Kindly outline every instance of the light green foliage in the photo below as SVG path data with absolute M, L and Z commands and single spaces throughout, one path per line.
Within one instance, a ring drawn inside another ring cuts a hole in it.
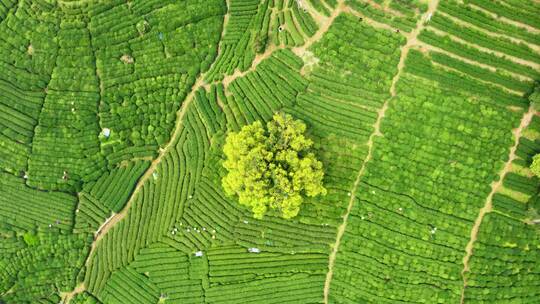
M 534 108 L 537 112 L 538 111 L 540 110 L 540 84 L 536 86 L 533 92 L 528 98 L 530 102 L 530 103 Z
M 23 235 L 24 242 L 29 246 L 34 246 L 38 244 L 39 243 L 39 239 L 37 235 L 36 235 L 32 233 L 28 232 Z
M 312 197 L 321 194 L 326 194 L 326 190 L 322 184 L 324 173 L 322 164 L 310 150 L 313 142 L 304 136 L 306 125 L 302 122 L 294 119 L 288 114 L 278 113 L 273 116 L 273 120 L 267 123 L 266 131 L 259 120 L 250 125 L 244 126 L 240 132 L 233 132 L 228 135 L 223 150 L 227 158 L 223 165 L 229 172 L 222 181 L 225 192 L 229 195 L 238 195 L 239 203 L 251 207 L 255 218 L 262 218 L 269 207 L 279 211 L 283 218 L 291 218 L 297 215 L 304 196 Z
M 530 168 L 534 175 L 535 175 L 538 177 L 540 177 L 540 154 L 536 154 L 533 158 L 533 161 L 530 167 Z
M 143 35 L 150 30 L 150 26 L 148 22 L 145 20 L 140 20 L 136 25 L 137 30 L 141 36 Z
M 86 243 L 87 236 L 82 234 L 77 235 L 61 233 L 52 227 L 45 230 L 37 230 L 23 235 L 22 239 L 18 237 L 6 238 L 0 237 L 1 248 L 0 249 L 0 303 L 61 303 L 56 291 L 62 292 L 72 290 L 76 283 L 76 275 L 82 267 L 85 257 L 88 253 L 88 247 Z

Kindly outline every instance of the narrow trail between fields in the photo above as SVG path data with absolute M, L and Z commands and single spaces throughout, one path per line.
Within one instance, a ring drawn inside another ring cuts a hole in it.
M 139 180 L 136 185 L 136 186 L 124 208 L 118 213 L 114 214 L 96 231 L 94 240 L 91 247 L 90 256 L 93 252 L 97 244 L 108 232 L 111 229 L 126 216 L 133 202 L 145 183 L 152 175 L 163 158 L 176 143 L 176 141 L 183 129 L 182 127 L 185 115 L 189 106 L 194 99 L 196 91 L 204 85 L 204 77 L 201 75 L 196 81 L 177 114 L 177 122 L 172 136 L 169 142 L 160 152 L 157 158 L 153 160 L 150 166 L 145 173 Z
M 138 198 L 138 194 L 146 182 L 152 175 L 157 167 L 161 162 L 163 158 L 176 143 L 183 129 L 184 118 L 190 105 L 194 99 L 196 93 L 199 89 L 204 87 L 205 83 L 204 79 L 207 74 L 203 73 L 199 75 L 177 113 L 176 124 L 170 140 L 164 148 L 159 150 L 159 155 L 151 164 L 142 177 L 138 181 L 126 204 L 119 213 L 115 213 L 102 224 L 94 234 L 94 239 L 91 245 L 90 250 L 84 264 L 86 268 L 95 251 L 100 240 L 118 223 L 127 215 L 130 208 L 134 201 Z M 73 291 L 63 294 L 61 303 L 68 303 L 73 296 L 86 290 L 85 284 L 83 280 Z M 230 14 L 228 11 L 224 16 L 224 20 L 222 28 L 221 38 L 223 38 Z M 218 45 L 218 52 L 215 58 L 216 60 L 219 56 L 220 49 Z M 227 8 L 229 4 L 227 0 Z
M 258 54 L 255 57 L 251 65 L 247 70 L 243 71 L 236 69 L 233 74 L 225 75 L 221 82 L 226 89 L 235 79 L 243 77 L 247 74 L 256 70 L 257 66 L 263 61 L 268 58 L 276 51 L 286 47 L 282 45 L 277 46 L 272 44 L 272 45 L 268 46 L 264 53 Z
M 77 294 L 84 292 L 86 289 L 84 282 L 76 286 L 74 290 L 70 292 L 66 293 L 61 293 L 61 295 L 60 295 L 62 299 L 60 303 L 66 304 L 70 302 L 73 297 Z
M 338 15 L 345 10 L 346 6 L 344 0 L 339 0 L 335 8 L 332 12 L 330 16 L 323 19 L 316 20 L 317 23 L 321 24 L 319 28 L 316 33 L 312 36 L 308 38 L 302 46 L 293 48 L 292 50 L 297 56 L 302 57 L 306 50 L 310 48 L 315 42 L 319 41 L 328 30 Z
M 491 191 L 487 197 L 484 206 L 480 210 L 478 215 L 471 230 L 470 239 L 465 248 L 466 254 L 463 259 L 463 268 L 462 272 L 463 282 L 463 286 L 460 303 L 464 303 L 465 290 L 467 286 L 467 279 L 465 275 L 469 270 L 469 262 L 473 252 L 473 247 L 477 237 L 479 229 L 485 214 L 492 211 L 492 200 L 495 193 L 499 190 L 506 175 L 511 169 L 512 163 L 516 156 L 515 153 L 521 137 L 525 128 L 529 125 L 536 112 L 531 105 L 529 109 L 522 117 L 519 127 L 513 130 L 514 140 L 514 145 L 510 148 L 508 160 L 505 164 L 503 168 L 499 173 L 499 179 L 491 184 Z
M 383 29 L 388 30 L 394 32 L 396 32 L 397 28 L 393 27 L 390 25 L 376 21 L 366 16 L 360 12 L 354 9 L 349 6 L 345 7 L 344 12 L 351 14 L 356 17 L 358 18 L 362 18 L 362 21 L 371 26 L 378 29 Z
M 416 28 L 407 35 L 406 36 L 407 40 L 406 44 L 402 47 L 396 75 L 393 77 L 390 89 L 391 97 L 386 101 L 378 112 L 378 116 L 374 128 L 374 132 L 371 134 L 367 143 L 368 148 L 368 152 L 357 175 L 351 191 L 351 193 L 346 212 L 343 217 L 343 222 L 338 228 L 335 242 L 333 246 L 331 254 L 329 256 L 328 270 L 324 286 L 324 303 L 329 304 L 329 296 L 330 286 L 333 276 L 334 267 L 341 240 L 346 229 L 348 219 L 356 198 L 356 191 L 366 167 L 366 163 L 371 159 L 373 151 L 373 142 L 375 136 L 381 136 L 380 125 L 388 107 L 389 100 L 396 96 L 396 85 L 401 75 L 404 66 L 405 60 L 411 47 L 415 45 L 417 41 L 417 35 L 421 32 L 424 27 L 424 21 L 429 14 L 433 14 L 436 10 L 439 0 L 431 0 L 428 9 L 419 19 Z
M 306 0 L 298 0 L 299 6 L 302 9 L 306 10 L 311 16 L 320 28 L 325 22 L 327 22 L 328 17 L 324 15 L 318 11 L 312 6 L 310 1 Z
M 174 145 L 182 130 L 183 121 L 188 108 L 194 98 L 196 91 L 204 85 L 204 77 L 201 75 L 196 81 L 177 114 L 177 121 L 174 132 L 168 144 L 160 152 L 157 158 L 152 162 L 150 166 L 144 174 L 138 181 L 126 204 L 120 212 L 113 215 L 109 218 L 99 227 L 94 236 L 94 239 L 91 245 L 90 250 L 84 265 L 86 267 L 91 259 L 94 252 L 101 239 L 117 224 L 127 215 L 130 208 L 134 201 L 138 198 L 138 194 L 141 190 L 146 182 L 152 175 L 156 168 L 160 163 L 163 158 Z M 65 294 L 65 297 L 62 303 L 70 303 L 66 301 L 75 295 L 87 289 L 83 281 L 74 291 Z
M 303 45 L 298 47 L 292 48 L 292 51 L 300 58 L 311 45 L 321 39 L 323 35 L 327 32 L 335 19 L 341 12 L 345 10 L 345 6 L 344 1 L 339 1 L 331 16 L 327 17 L 321 14 L 310 5 L 303 2 L 304 7 L 314 19 L 319 26 L 319 28 L 314 35 L 306 39 Z M 244 77 L 247 74 L 256 70 L 257 66 L 263 61 L 273 55 L 277 51 L 288 47 L 284 45 L 276 45 L 270 44 L 263 54 L 257 54 L 250 67 L 244 71 L 236 70 L 233 74 L 224 76 L 223 80 L 221 82 L 224 86 L 226 90 L 231 83 L 238 78 Z
M 455 54 L 435 46 L 416 39 L 416 44 L 411 47 L 416 48 L 425 53 L 428 51 L 433 51 L 441 53 L 469 64 L 477 66 L 495 72 L 497 71 L 498 67 L 494 65 L 489 65 L 472 60 Z M 533 67 L 540 66 L 536 63 L 519 58 L 506 55 L 499 52 L 477 46 L 453 36 L 450 38 L 462 43 L 463 43 L 471 47 L 490 53 L 497 55 L 499 57 L 503 57 L 516 63 L 520 63 L 527 66 Z M 394 32 L 398 30 L 396 27 L 370 19 L 360 12 L 348 6 L 344 10 L 344 12 L 349 13 L 359 18 L 362 18 L 362 21 L 375 28 L 389 30 Z M 523 81 L 535 81 L 532 78 L 503 69 L 506 73 L 513 77 Z M 521 95 L 523 92 L 517 92 L 495 83 L 489 81 L 489 84 L 497 86 L 505 90 L 515 94 Z M 441 35 L 445 35 L 448 34 L 435 28 L 429 27 L 429 29 Z M 406 32 L 400 31 L 400 33 L 406 37 Z M 485 31 L 485 30 L 478 28 L 478 30 Z M 461 74 L 464 73 L 457 71 Z

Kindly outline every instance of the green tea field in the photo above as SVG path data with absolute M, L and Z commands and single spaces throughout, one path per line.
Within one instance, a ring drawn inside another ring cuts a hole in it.
M 540 0 L 0 0 L 0 303 L 141 304 L 373 303 L 540 304 L 540 154 L 540 107 Z

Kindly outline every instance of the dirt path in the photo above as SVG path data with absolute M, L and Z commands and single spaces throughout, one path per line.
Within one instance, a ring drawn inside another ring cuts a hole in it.
M 62 299 L 60 303 L 61 304 L 68 304 L 75 295 L 83 292 L 87 289 L 86 288 L 83 281 L 83 283 L 80 283 L 73 291 L 66 293 L 61 293 L 61 295 L 60 295 Z
M 177 113 L 176 124 L 170 140 L 165 147 L 159 150 L 159 154 L 157 158 L 153 160 L 150 166 L 145 173 L 139 180 L 136 185 L 135 189 L 131 195 L 127 203 L 121 211 L 110 218 L 96 231 L 95 239 L 92 245 L 89 257 L 90 257 L 95 248 L 97 243 L 107 234 L 109 230 L 125 217 L 133 202 L 133 201 L 144 184 L 152 175 L 162 159 L 176 143 L 176 139 L 180 136 L 185 115 L 191 103 L 194 99 L 195 94 L 198 90 L 206 85 L 204 79 L 206 74 L 202 73 L 197 79 L 179 110 Z M 225 13 L 224 18 L 223 27 L 221 37 L 223 38 L 229 18 L 229 13 Z M 218 53 L 216 56 L 217 59 L 222 48 L 218 47 Z M 229 4 L 227 0 L 227 7 Z
M 489 70 L 495 72 L 497 68 L 495 67 L 462 57 L 432 45 L 423 42 L 419 40 L 415 39 L 415 46 L 419 47 L 420 51 L 434 51 L 439 52 L 472 65 L 478 66 Z M 390 25 L 383 23 L 381 23 L 367 17 L 360 12 L 353 9 L 347 6 L 344 10 L 344 12 L 349 13 L 357 17 L 362 18 L 363 22 L 368 24 L 375 28 L 389 30 L 394 32 L 398 29 Z M 513 77 L 523 81 L 533 81 L 535 80 L 526 76 L 509 71 L 506 70 L 504 71 Z M 407 32 L 399 31 L 406 36 Z M 508 90 L 507 88 L 499 85 L 503 89 Z M 494 52 L 496 51 L 485 49 L 490 52 Z M 535 47 L 540 50 L 540 45 Z M 529 65 L 534 64 L 536 63 L 529 62 Z M 432 30 L 437 31 L 437 29 L 429 28 Z M 499 57 L 504 55 L 499 53 Z M 439 31 L 440 34 L 445 32 Z M 516 93 L 521 94 L 520 91 Z M 511 91 L 515 93 L 515 91 Z
M 297 56 L 302 57 L 306 50 L 314 43 L 320 40 L 322 37 L 328 30 L 337 16 L 345 9 L 345 0 L 339 0 L 337 4 L 335 9 L 332 11 L 331 15 L 323 20 L 317 20 L 317 22 L 322 22 L 318 30 L 312 37 L 308 38 L 302 46 L 293 48 L 292 50 Z
M 325 16 L 312 7 L 309 1 L 299 0 L 299 6 L 308 12 L 319 26 L 318 30 L 312 37 L 308 38 L 302 46 L 294 48 L 293 51 L 298 55 L 299 50 L 302 50 L 302 55 L 311 44 L 320 39 L 332 23 L 335 18 L 341 11 L 340 7 L 344 1 L 339 1 L 338 6 L 330 17 Z M 253 72 L 262 61 L 270 57 L 274 52 L 285 48 L 287 46 L 281 45 L 277 46 L 272 44 L 261 54 L 257 54 L 250 67 L 250 68 L 245 71 L 236 70 L 233 74 L 224 76 L 223 80 L 221 82 L 226 89 L 235 79 L 243 77 L 250 72 Z
M 177 140 L 181 133 L 185 115 L 190 105 L 194 99 L 195 94 L 198 90 L 206 85 L 204 79 L 206 75 L 204 73 L 199 75 L 199 76 L 189 92 L 177 113 L 176 124 L 170 140 L 165 147 L 159 150 L 159 155 L 151 164 L 144 174 L 138 181 L 126 204 L 120 212 L 115 214 L 115 213 L 100 226 L 94 235 L 94 239 L 91 245 L 90 250 L 84 265 L 86 267 L 91 259 L 94 252 L 101 239 L 118 223 L 127 215 L 130 208 L 144 184 L 151 177 L 155 170 L 169 150 L 176 144 Z M 69 303 L 69 301 L 75 294 L 80 293 L 87 289 L 83 281 L 73 291 L 66 293 L 62 297 L 62 303 Z M 229 17 L 229 13 L 224 14 L 224 20 L 221 38 L 225 34 L 225 30 Z M 218 54 L 216 54 L 216 58 L 218 58 L 220 50 L 218 45 Z M 228 0 L 226 5 L 229 5 Z
M 327 32 L 329 28 L 335 19 L 341 12 L 345 10 L 344 0 L 340 0 L 330 17 L 327 17 L 320 14 L 317 15 L 313 14 L 312 15 L 319 24 L 319 28 L 313 36 L 305 40 L 305 43 L 301 46 L 293 48 L 292 51 L 300 58 L 311 45 L 321 39 L 323 35 Z M 270 45 L 264 53 L 256 55 L 255 59 L 254 59 L 250 68 L 245 71 L 236 70 L 233 74 L 224 76 L 224 78 L 221 82 L 226 89 L 235 79 L 243 77 L 250 72 L 254 71 L 262 61 L 270 57 L 276 51 L 286 48 L 283 44 L 278 46 L 274 45 Z M 306 7 L 311 14 L 310 9 L 315 10 L 307 6 Z
M 323 15 L 323 14 L 318 11 L 311 5 L 310 1 L 306 0 L 297 0 L 299 7 L 299 8 L 304 9 L 308 12 L 320 28 L 326 21 L 327 21 L 328 17 Z
M 164 149 L 161 149 L 158 156 L 151 164 L 143 176 L 139 180 L 127 203 L 121 211 L 110 218 L 99 228 L 95 235 L 86 263 L 88 263 L 100 240 L 119 222 L 126 216 L 132 204 L 140 190 L 146 181 L 150 178 L 162 159 L 174 145 L 183 128 L 182 129 L 183 120 L 189 106 L 193 100 L 196 92 L 199 88 L 207 86 L 204 81 L 205 75 L 201 74 L 198 78 L 177 114 L 177 122 L 171 139 Z M 244 72 L 237 71 L 231 75 L 225 76 L 222 83 L 226 86 L 236 78 L 245 76 L 248 72 L 252 71 L 265 59 L 271 56 L 277 50 L 284 48 L 284 46 L 276 46 L 272 45 L 264 53 L 256 56 L 250 68 Z M 330 24 L 339 12 L 336 13 L 325 21 L 329 23 L 320 28 L 317 33 L 306 42 L 310 44 L 319 39 L 328 29 Z M 224 23 L 222 37 L 224 35 L 229 13 L 224 16 Z
M 478 215 L 471 230 L 470 239 L 465 249 L 466 253 L 463 259 L 463 264 L 464 266 L 462 272 L 463 282 L 463 286 L 460 303 L 463 304 L 464 300 L 465 290 L 467 286 L 467 280 L 464 274 L 469 271 L 469 262 L 473 252 L 473 247 L 477 237 L 479 229 L 485 214 L 492 211 L 492 201 L 494 194 L 498 191 L 502 184 L 503 180 L 507 173 L 511 170 L 512 162 L 516 157 L 515 153 L 524 129 L 528 126 L 536 112 L 534 110 L 532 106 L 528 109 L 528 112 L 523 115 L 519 127 L 513 130 L 514 139 L 514 143 L 509 152 L 509 157 L 503 168 L 499 174 L 499 180 L 491 184 L 491 191 L 487 197 L 484 206 L 480 210 Z
M 324 303 L 329 304 L 329 297 L 330 285 L 332 280 L 336 256 L 339 250 L 340 242 L 346 229 L 348 218 L 353 207 L 356 196 L 356 191 L 358 187 L 361 177 L 364 173 L 366 164 L 372 157 L 374 137 L 382 135 L 380 131 L 380 125 L 383 118 L 388 107 L 389 100 L 386 100 L 382 107 L 378 112 L 378 116 L 374 128 L 374 132 L 371 134 L 367 143 L 368 149 L 368 153 L 364 160 L 353 185 L 350 198 L 346 212 L 343 217 L 343 222 L 338 228 L 335 243 L 329 257 L 328 270 L 324 286 Z M 428 14 L 433 14 L 437 7 L 439 0 L 433 0 L 429 2 L 429 7 L 425 14 L 422 15 L 418 21 L 416 27 L 411 33 L 406 35 L 407 39 L 406 45 L 402 46 L 400 58 L 396 75 L 392 78 L 392 83 L 390 88 L 391 98 L 396 96 L 396 84 L 399 79 L 403 69 L 405 60 L 411 47 L 417 42 L 416 37 L 424 27 L 424 21 Z
M 404 66 L 405 60 L 411 47 L 418 45 L 417 37 L 424 28 L 425 24 L 424 22 L 428 16 L 433 15 L 438 5 L 439 0 L 430 0 L 429 3 L 428 9 L 420 18 L 415 29 L 410 33 L 406 35 L 407 40 L 405 45 L 402 49 L 402 53 L 398 65 L 398 70 L 397 74 L 393 77 L 392 85 L 390 91 L 392 96 L 396 96 L 395 88 L 397 81 L 400 77 Z
M 100 235 L 102 231 L 108 224 L 116 215 L 116 213 L 114 212 L 112 212 L 111 216 L 107 218 L 106 219 L 98 228 L 94 234 L 94 238 L 96 238 Z
M 189 106 L 193 100 L 196 92 L 199 88 L 209 86 L 204 82 L 205 74 L 201 74 L 196 81 L 177 114 L 176 125 L 171 139 L 164 149 L 160 149 L 160 153 L 137 183 L 134 190 L 125 206 L 119 213 L 113 215 L 102 224 L 96 232 L 85 265 L 86 266 L 90 260 L 100 241 L 109 231 L 127 215 L 130 208 L 137 196 L 140 190 L 145 183 L 152 175 L 164 156 L 176 142 L 176 138 L 180 135 L 182 129 L 183 120 Z M 256 56 L 250 68 L 244 72 L 236 71 L 231 75 L 225 76 L 222 82 L 225 87 L 237 78 L 242 77 L 249 72 L 253 71 L 263 60 L 268 58 L 277 50 L 284 48 L 284 46 L 278 46 L 272 45 L 264 53 Z M 339 12 L 332 16 L 334 17 L 325 19 L 325 24 L 319 29 L 315 35 L 306 41 L 310 45 L 322 36 L 328 29 L 331 23 Z M 63 303 L 67 303 L 75 294 L 85 291 L 86 287 L 83 282 L 77 286 L 75 290 L 64 294 L 63 299 Z M 224 16 L 224 22 L 222 36 L 223 37 L 229 17 L 229 12 Z M 218 46 L 218 57 L 220 50 Z
M 264 53 L 256 55 L 251 65 L 247 70 L 243 71 L 236 69 L 234 73 L 230 75 L 225 75 L 221 82 L 226 89 L 235 79 L 243 77 L 247 74 L 254 71 L 260 63 L 264 60 L 268 58 L 276 51 L 286 47 L 282 45 L 278 46 L 272 44 L 266 49 Z
M 139 180 L 127 203 L 120 212 L 115 214 L 104 223 L 96 232 L 94 241 L 93 241 L 89 255 L 90 258 L 100 240 L 119 222 L 126 216 L 137 195 L 145 183 L 152 175 L 163 158 L 176 143 L 176 139 L 179 137 L 182 130 L 183 121 L 188 108 L 194 98 L 196 91 L 204 85 L 204 78 L 201 74 L 193 86 L 177 114 L 177 122 L 171 139 L 164 149 L 161 149 L 158 156 L 151 164 L 145 173 Z
M 89 253 L 84 266 L 86 267 L 91 259 L 94 252 L 101 239 L 117 224 L 127 215 L 130 208 L 145 183 L 152 175 L 164 156 L 168 153 L 169 149 L 176 144 L 176 140 L 179 136 L 182 130 L 183 120 L 189 106 L 193 100 L 196 92 L 204 83 L 204 77 L 201 75 L 186 98 L 179 111 L 177 114 L 177 123 L 175 127 L 175 130 L 168 144 L 160 152 L 158 156 L 151 164 L 143 176 L 138 181 L 127 203 L 119 213 L 114 214 L 103 223 L 98 229 L 94 235 L 94 240 L 91 245 Z M 74 291 L 65 294 L 65 297 L 62 303 L 69 303 L 66 297 L 71 297 L 87 289 L 83 281 Z

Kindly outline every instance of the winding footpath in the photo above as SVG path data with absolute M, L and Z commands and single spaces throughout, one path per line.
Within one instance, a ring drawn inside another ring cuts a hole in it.
M 201 74 L 193 86 L 177 114 L 177 122 L 171 139 L 164 149 L 161 149 L 157 158 L 152 162 L 150 166 L 144 174 L 138 181 L 133 192 L 132 192 L 128 201 L 120 212 L 115 214 L 115 213 L 100 226 L 94 235 L 94 239 L 91 245 L 90 251 L 85 262 L 85 266 L 87 266 L 93 255 L 101 239 L 117 224 L 127 215 L 130 208 L 133 203 L 146 182 L 152 175 L 163 158 L 176 143 L 183 129 L 183 124 L 185 115 L 189 106 L 194 99 L 195 92 L 204 85 L 204 75 Z M 86 288 L 83 282 L 76 287 L 74 291 L 65 294 L 62 303 L 69 303 L 69 300 L 76 294 L 84 291 Z
M 196 80 L 177 113 L 176 124 L 170 140 L 165 147 L 159 150 L 159 154 L 157 158 L 153 160 L 151 164 L 142 177 L 138 181 L 126 204 L 119 213 L 115 213 L 102 224 L 94 234 L 94 239 L 83 267 L 87 267 L 101 239 L 117 224 L 127 215 L 131 206 L 136 199 L 143 186 L 155 171 L 156 167 L 160 164 L 163 158 L 176 143 L 183 129 L 184 119 L 190 105 L 195 98 L 195 93 L 201 88 L 205 87 L 206 84 L 204 80 L 206 76 L 206 73 L 201 73 Z M 69 303 L 73 296 L 86 290 L 85 282 L 83 280 L 73 291 L 63 294 L 61 302 L 65 304 Z M 224 36 L 230 13 L 228 11 L 224 16 L 222 32 L 222 37 Z M 221 48 L 218 47 L 218 53 L 214 59 L 218 59 Z
M 311 15 L 319 26 L 319 28 L 314 35 L 306 39 L 303 45 L 292 49 L 293 52 L 300 57 L 304 54 L 307 49 L 314 43 L 320 40 L 330 27 L 335 19 L 341 12 L 345 11 L 345 5 L 344 0 L 340 0 L 330 16 L 328 17 L 322 15 L 309 5 L 303 3 L 304 7 Z M 236 70 L 233 74 L 224 76 L 224 78 L 221 82 L 225 88 L 228 88 L 229 84 L 238 78 L 244 77 L 247 74 L 254 71 L 261 62 L 270 57 L 276 51 L 287 48 L 285 45 L 269 45 L 263 54 L 257 54 L 250 67 L 244 71 Z
M 339 250 L 340 242 L 346 229 L 348 219 L 356 198 L 356 193 L 361 177 L 364 173 L 366 163 L 372 158 L 374 136 L 382 136 L 380 129 L 380 125 L 383 118 L 388 107 L 389 100 L 396 96 L 396 85 L 402 73 L 403 67 L 410 48 L 414 46 L 417 42 L 417 35 L 421 32 L 424 27 L 424 21 L 428 15 L 434 13 L 438 5 L 439 0 L 434 0 L 429 3 L 428 9 L 419 19 L 416 28 L 407 35 L 406 36 L 407 40 L 406 44 L 402 47 L 396 75 L 393 77 L 390 89 L 391 97 L 386 101 L 378 112 L 378 116 L 374 126 L 374 131 L 370 136 L 367 144 L 368 148 L 368 154 L 364 160 L 353 185 L 347 209 L 343 217 L 343 222 L 338 228 L 335 242 L 333 246 L 332 251 L 329 256 L 328 269 L 324 286 L 324 303 L 329 304 L 329 294 L 331 282 L 332 281 L 336 257 Z

